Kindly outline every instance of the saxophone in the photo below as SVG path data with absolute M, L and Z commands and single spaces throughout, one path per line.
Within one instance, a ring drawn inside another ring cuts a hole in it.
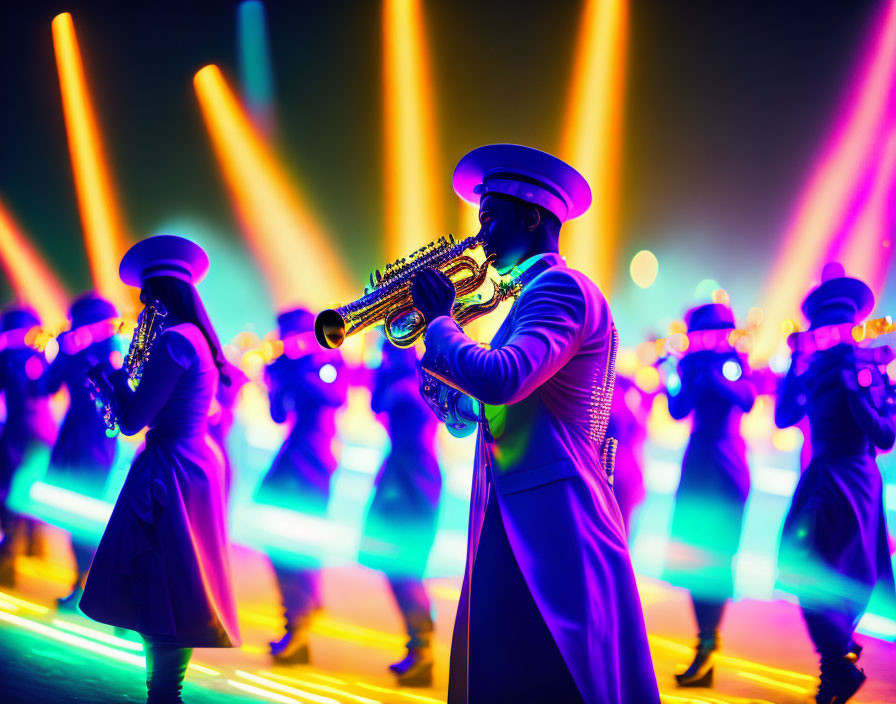
M 140 382 L 146 362 L 149 358 L 153 344 L 164 328 L 164 320 L 167 315 L 167 310 L 161 302 L 156 300 L 147 304 L 140 314 L 122 367 L 126 374 L 128 384 L 132 390 L 136 389 Z M 110 437 L 116 436 L 120 430 L 110 394 L 109 383 L 105 376 L 110 370 L 110 362 L 103 362 L 90 369 L 86 377 L 86 383 L 106 426 L 106 434 Z
M 452 313 L 454 320 L 462 326 L 494 310 L 503 300 L 519 294 L 521 287 L 518 281 L 491 281 L 494 295 L 485 301 L 475 293 L 488 277 L 487 271 L 492 259 L 489 255 L 481 265 L 468 252 L 480 247 L 482 243 L 478 235 L 459 241 L 448 235 L 387 266 L 382 274 L 378 269 L 371 277 L 362 297 L 339 308 L 325 310 L 318 315 L 315 322 L 315 334 L 320 346 L 331 349 L 338 348 L 347 337 L 372 325 L 382 324 L 387 338 L 394 345 L 401 348 L 411 347 L 425 330 L 426 323 L 419 311 L 414 308 L 410 290 L 411 276 L 425 269 L 434 268 L 445 274 L 454 284 L 457 296 Z

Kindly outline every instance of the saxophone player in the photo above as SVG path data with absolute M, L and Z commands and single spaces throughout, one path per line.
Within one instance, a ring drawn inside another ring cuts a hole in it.
M 863 684 L 867 676 L 857 665 L 863 647 L 854 640 L 855 630 L 876 586 L 884 600 L 891 602 L 896 597 L 884 508 L 882 479 L 875 456 L 892 448 L 896 437 L 891 386 L 878 363 L 861 363 L 862 357 L 875 351 L 885 352 L 884 365 L 893 359 L 891 350 L 858 349 L 850 332 L 853 325 L 866 317 L 874 307 L 874 294 L 863 281 L 846 275 L 841 264 L 831 262 L 824 267 L 821 283 L 806 296 L 801 308 L 811 327 L 799 336 L 816 344 L 795 345 L 791 365 L 778 391 L 774 423 L 782 428 L 794 425 L 806 416 L 811 434 L 811 460 L 799 480 L 783 525 L 778 561 L 779 586 L 797 595 L 809 634 L 820 657 L 820 685 L 814 701 L 820 704 L 848 702 Z M 845 335 L 835 334 L 845 326 Z
M 615 332 L 609 306 L 597 286 L 583 274 L 567 267 L 557 248 L 562 223 L 587 211 L 592 197 L 586 180 L 569 165 L 542 151 L 515 145 L 492 145 L 476 149 L 460 160 L 452 179 L 457 194 L 478 206 L 484 246 L 499 272 L 521 271 L 521 294 L 487 349 L 466 336 L 450 316 L 456 293 L 449 279 L 433 269 L 421 271 L 410 285 L 415 307 L 427 321 L 423 366 L 431 378 L 422 385 L 455 435 L 478 429 L 466 571 L 453 635 L 448 703 L 505 701 L 584 702 L 591 704 L 658 704 L 659 697 L 623 524 L 601 456 L 605 428 L 600 382 L 613 364 Z
M 150 329 L 138 328 L 126 365 L 131 371 L 137 358 L 139 384 L 132 390 L 125 369 L 92 376 L 110 401 L 120 431 L 131 436 L 149 425 L 144 447 L 134 459 L 92 563 L 80 604 L 82 611 L 94 620 L 141 633 L 145 642 L 148 702 L 180 702 L 181 684 L 194 647 L 233 647 L 240 643 L 231 583 L 224 504 L 224 467 L 207 431 L 208 411 L 218 383 L 231 383 L 224 371 L 226 362 L 218 339 L 195 287 L 209 269 L 209 258 L 199 246 L 184 238 L 162 235 L 139 241 L 125 254 L 119 270 L 124 283 L 141 288 L 141 300 L 152 313 Z

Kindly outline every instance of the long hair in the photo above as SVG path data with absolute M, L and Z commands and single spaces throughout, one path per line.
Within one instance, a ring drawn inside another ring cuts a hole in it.
M 151 300 L 159 300 L 177 321 L 192 323 L 198 327 L 209 345 L 221 382 L 225 385 L 230 385 L 231 380 L 227 370 L 227 362 L 219 339 L 212 325 L 206 310 L 195 287 L 189 283 L 169 276 L 155 276 L 144 281 L 141 293 L 141 301 L 145 303 Z

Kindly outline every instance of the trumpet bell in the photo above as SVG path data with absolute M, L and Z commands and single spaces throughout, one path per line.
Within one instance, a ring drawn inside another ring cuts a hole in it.
M 329 309 L 321 312 L 317 317 L 315 321 L 315 335 L 318 342 L 322 347 L 329 349 L 336 349 L 342 345 L 346 336 L 346 323 L 342 315 L 337 310 Z

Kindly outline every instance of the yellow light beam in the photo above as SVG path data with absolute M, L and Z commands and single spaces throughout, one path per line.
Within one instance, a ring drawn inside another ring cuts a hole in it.
M 266 275 L 275 304 L 280 308 L 302 305 L 317 309 L 358 294 L 359 286 L 351 282 L 340 259 L 329 245 L 324 232 L 313 220 L 307 207 L 298 196 L 270 147 L 254 126 L 217 66 L 208 64 L 194 75 L 194 86 L 203 116 L 220 166 L 241 220 L 251 248 Z
M 386 257 L 391 260 L 405 255 L 435 238 L 444 227 L 441 218 L 441 204 L 434 189 L 436 154 L 430 78 L 424 40 L 425 36 L 420 0 L 384 0 L 382 21 L 385 148 L 386 229 L 385 234 Z
M 628 0 L 586 0 L 581 21 L 574 62 L 561 155 L 584 175 L 592 188 L 593 202 L 586 214 L 564 226 L 563 247 L 571 265 L 589 275 L 608 296 L 611 290 L 617 246 L 622 125 L 623 116 L 628 14 Z
M 127 239 L 116 196 L 103 150 L 98 127 L 87 86 L 85 74 L 72 16 L 68 13 L 61 13 L 53 19 L 51 27 L 70 154 L 86 249 L 94 284 L 99 293 L 115 302 L 124 309 L 130 308 L 133 301 L 132 295 L 118 278 L 118 267 Z
M 2 202 L 0 202 L 0 262 L 18 299 L 32 306 L 40 316 L 44 325 L 52 329 L 62 325 L 66 322 L 68 296 L 62 285 L 30 243 Z

